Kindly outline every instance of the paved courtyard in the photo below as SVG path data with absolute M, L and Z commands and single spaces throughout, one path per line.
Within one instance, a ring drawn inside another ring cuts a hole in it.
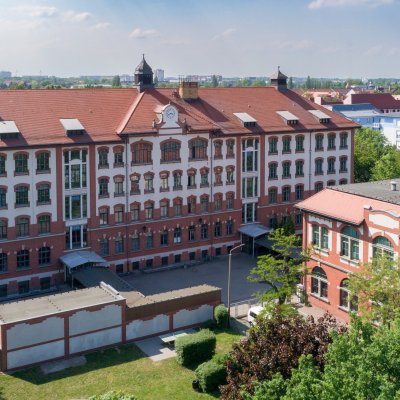
M 217 259 L 198 265 L 189 267 L 151 273 L 132 274 L 124 277 L 134 288 L 145 295 L 150 295 L 162 292 L 193 286 L 204 284 L 209 284 L 222 288 L 222 301 L 227 304 L 228 256 L 222 256 Z M 231 284 L 231 303 L 255 297 L 255 293 L 259 291 L 265 291 L 269 286 L 264 283 L 251 283 L 247 279 L 251 269 L 256 263 L 257 260 L 246 254 L 238 253 L 232 255 Z

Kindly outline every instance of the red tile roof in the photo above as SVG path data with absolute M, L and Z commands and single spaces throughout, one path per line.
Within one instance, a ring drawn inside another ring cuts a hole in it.
M 377 108 L 381 110 L 388 109 L 400 109 L 400 100 L 396 100 L 391 94 L 387 93 L 360 93 L 358 94 L 351 94 L 351 104 L 370 103 L 374 105 Z
M 364 219 L 364 206 L 366 205 L 371 206 L 373 210 L 382 210 L 394 212 L 400 215 L 400 206 L 386 202 L 342 192 L 330 188 L 326 188 L 313 196 L 297 204 L 296 207 L 314 213 L 324 216 L 358 225 L 362 223 Z
M 241 88 L 199 88 L 199 99 L 192 101 L 185 101 L 178 97 L 176 89 L 153 89 L 140 93 L 135 88 L 121 89 L 67 89 L 45 90 L 0 90 L 0 120 L 14 121 L 22 134 L 19 140 L 6 139 L 0 142 L 0 147 L 34 145 L 82 143 L 121 140 L 118 133 L 156 133 L 156 129 L 152 128 L 153 121 L 156 117 L 155 110 L 158 106 L 170 103 L 175 105 L 179 112 L 179 118 L 182 123 L 185 119 L 189 130 L 196 131 L 215 129 L 227 134 L 241 133 L 280 132 L 289 132 L 334 129 L 348 129 L 357 127 L 358 125 L 305 99 L 292 91 L 280 92 L 272 87 L 245 87 Z M 60 122 L 60 118 L 78 118 L 87 131 L 83 136 L 67 137 Z M 246 112 L 258 121 L 257 126 L 252 128 L 245 128 L 233 113 Z M 275 111 L 289 111 L 299 118 L 298 125 L 288 125 Z M 322 124 L 306 110 L 320 109 L 331 117 L 331 122 Z

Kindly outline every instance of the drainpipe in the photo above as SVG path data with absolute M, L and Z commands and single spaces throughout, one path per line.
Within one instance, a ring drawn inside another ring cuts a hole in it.
M 214 208 L 213 195 L 213 187 L 214 183 L 213 174 L 214 173 L 213 168 L 213 136 L 214 134 L 212 130 L 210 133 L 211 142 L 210 159 L 210 192 L 209 190 L 210 196 L 210 202 L 209 206 L 210 208 L 212 202 L 212 204 Z M 214 223 L 213 212 L 215 210 L 209 210 L 210 221 L 211 233 L 210 238 L 211 236 L 210 247 L 210 257 L 208 258 L 212 259 L 213 255 L 213 246 L 214 240 L 213 221 Z
M 308 181 L 309 191 L 311 191 L 311 183 L 312 159 L 312 131 L 310 131 L 309 134 L 309 166 Z
M 125 250 L 126 258 L 127 272 L 131 271 L 130 270 L 129 259 L 129 230 L 128 219 L 129 211 L 128 213 L 129 207 L 129 175 L 128 154 L 129 136 L 126 136 L 125 141 L 125 173 L 126 177 L 125 182 L 125 213 L 126 217 L 125 226 L 125 235 L 126 239 L 125 244 Z

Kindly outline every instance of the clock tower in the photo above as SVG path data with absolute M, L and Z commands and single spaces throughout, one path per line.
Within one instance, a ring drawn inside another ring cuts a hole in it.
M 139 92 L 143 92 L 146 89 L 150 89 L 154 88 L 153 76 L 153 72 L 151 67 L 149 65 L 145 59 L 144 55 L 143 53 L 143 58 L 139 65 L 136 67 L 134 76 L 135 80 L 135 85 Z

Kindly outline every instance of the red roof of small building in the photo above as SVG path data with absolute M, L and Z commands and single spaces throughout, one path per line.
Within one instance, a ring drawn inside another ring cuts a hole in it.
M 393 204 L 353 194 L 342 192 L 334 189 L 326 188 L 324 190 L 301 202 L 296 205 L 298 208 L 323 216 L 357 225 L 360 225 L 364 219 L 364 206 L 370 206 L 374 210 L 393 212 L 400 215 L 400 205 Z
M 370 103 L 374 105 L 377 108 L 381 110 L 388 109 L 400 109 L 400 100 L 396 100 L 391 94 L 387 93 L 358 93 L 356 94 L 351 94 L 351 104 Z
M 121 140 L 119 133 L 157 133 L 152 123 L 156 118 L 156 109 L 170 103 L 178 108 L 180 123 L 186 123 L 189 131 L 201 131 L 218 130 L 225 134 L 248 133 L 296 132 L 354 128 L 358 125 L 337 114 L 315 104 L 290 90 L 279 92 L 273 87 L 244 87 L 240 88 L 199 88 L 199 99 L 187 101 L 180 98 L 176 89 L 152 89 L 139 93 L 135 88 L 121 89 L 60 89 L 38 90 L 0 90 L 0 120 L 15 122 L 21 133 L 19 139 L 8 139 L 0 140 L 0 147 L 8 147 L 33 145 L 85 143 L 91 142 L 116 141 Z M 68 137 L 60 121 L 63 118 L 75 118 L 79 120 L 87 132 L 83 136 Z M 245 128 L 240 120 L 233 113 L 246 112 L 258 121 L 256 127 Z M 297 125 L 288 125 L 275 111 L 289 111 L 300 119 Z M 324 125 L 307 110 L 320 109 L 332 119 Z

